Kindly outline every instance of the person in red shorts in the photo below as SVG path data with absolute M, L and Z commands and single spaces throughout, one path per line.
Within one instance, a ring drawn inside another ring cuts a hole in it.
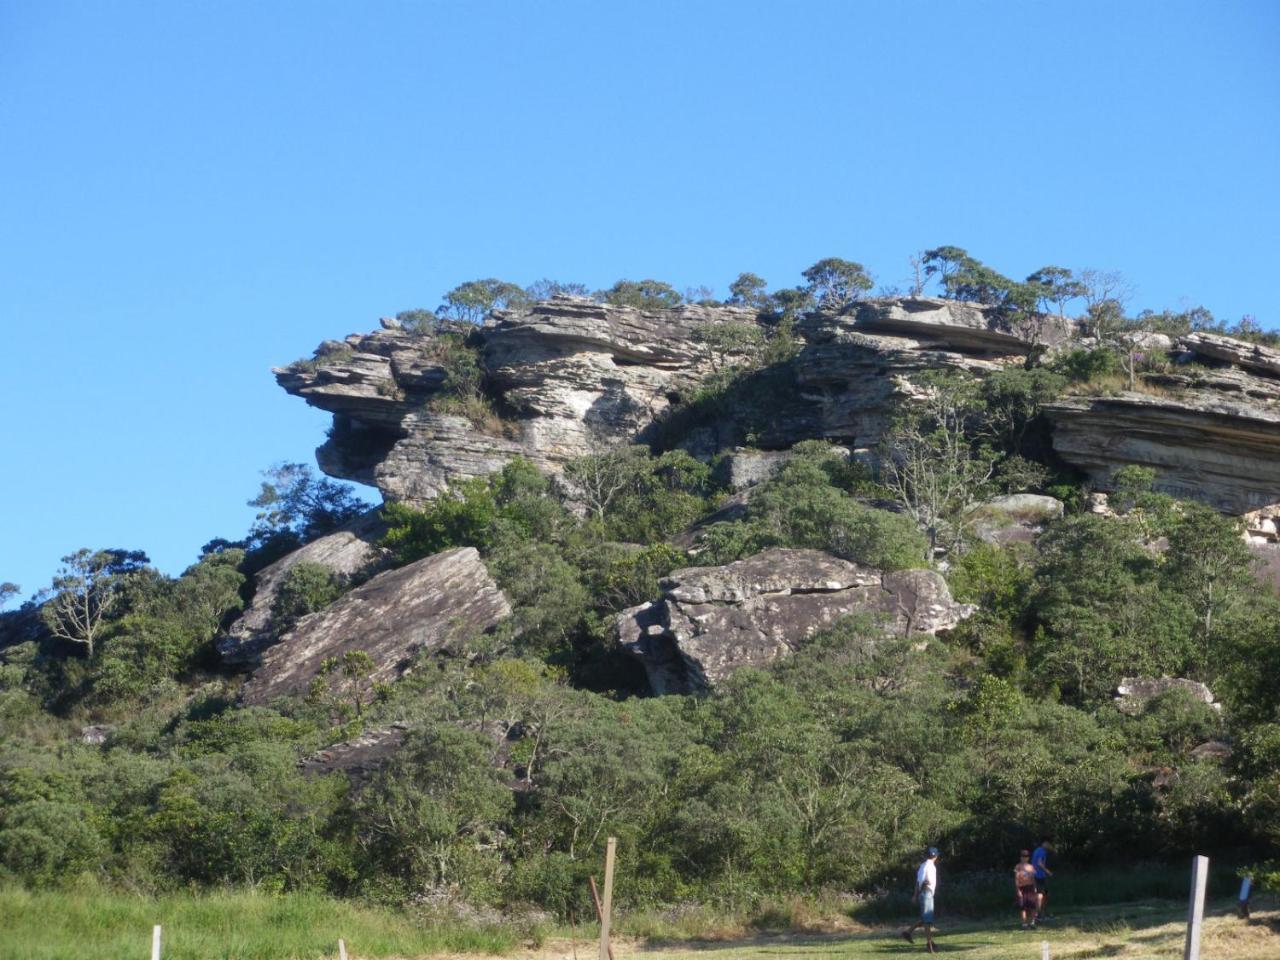
M 1020 862 L 1014 867 L 1015 891 L 1015 902 L 1021 914 L 1022 929 L 1033 929 L 1036 925 L 1039 901 L 1039 895 L 1037 891 L 1035 869 L 1031 862 L 1031 852 L 1025 849 L 1020 852 Z

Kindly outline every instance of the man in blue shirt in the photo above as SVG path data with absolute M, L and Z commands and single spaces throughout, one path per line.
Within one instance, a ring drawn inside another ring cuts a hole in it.
M 1038 896 L 1038 911 L 1041 919 L 1046 918 L 1045 909 L 1045 904 L 1047 900 L 1047 879 L 1053 875 L 1047 866 L 1048 856 L 1053 850 L 1051 837 L 1046 836 L 1032 853 L 1031 862 L 1035 872 L 1035 883 Z

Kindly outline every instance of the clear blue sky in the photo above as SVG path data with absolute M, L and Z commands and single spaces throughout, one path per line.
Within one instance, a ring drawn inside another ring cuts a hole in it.
M 1251 312 L 1267 327 L 1280 324 L 1280 4 L 1272 2 L 586 2 L 324 2 L 112 3 L 0 0 L 0 331 L 3 335 L 0 576 L 31 591 L 47 583 L 59 556 L 81 546 L 144 548 L 166 572 L 178 573 L 210 537 L 243 535 L 262 467 L 283 459 L 311 460 L 328 418 L 278 391 L 267 369 L 309 353 L 320 340 L 374 328 L 379 315 L 437 303 L 444 289 L 482 275 L 526 283 L 545 276 L 602 287 L 625 275 L 720 289 L 743 269 L 788 286 L 809 263 L 829 254 L 863 261 L 885 285 L 902 283 L 912 251 L 953 242 L 1011 276 L 1048 264 L 1123 270 L 1137 287 L 1136 307 L 1202 303 L 1230 321 Z

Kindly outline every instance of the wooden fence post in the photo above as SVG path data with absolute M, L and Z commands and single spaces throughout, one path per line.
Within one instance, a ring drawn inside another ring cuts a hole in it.
M 1184 951 L 1184 960 L 1200 960 L 1200 944 L 1209 861 L 1206 856 L 1196 856 L 1193 861 L 1191 892 L 1189 908 L 1187 933 Z
M 1041 960 L 1050 960 L 1050 950 L 1048 941 L 1042 941 L 1041 948 Z
M 610 947 L 609 943 L 610 929 L 613 876 L 616 850 L 616 838 L 608 837 L 607 844 L 604 883 L 603 900 L 601 911 L 600 943 L 599 960 L 610 960 Z
M 339 960 L 348 960 L 345 944 L 344 940 L 340 938 L 338 942 Z
M 161 933 L 162 929 L 161 925 L 153 925 L 151 960 L 160 960 L 161 956 Z

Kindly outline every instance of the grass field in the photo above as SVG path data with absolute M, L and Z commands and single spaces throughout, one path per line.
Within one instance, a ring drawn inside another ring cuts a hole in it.
M 152 923 L 165 925 L 164 960 L 316 960 L 337 957 L 337 937 L 345 938 L 352 960 L 474 960 L 497 955 L 515 960 L 595 960 L 594 928 L 582 928 L 576 941 L 552 932 L 541 943 L 521 942 L 513 929 L 427 928 L 398 913 L 315 896 L 266 897 L 243 892 L 152 899 L 100 893 L 70 894 L 0 890 L 0 960 L 147 960 Z M 1040 942 L 1048 941 L 1054 960 L 1181 958 L 1185 928 L 1185 903 L 1167 900 L 1149 900 L 1063 912 L 1062 918 L 1035 931 L 1021 931 L 1013 912 L 980 920 L 939 920 L 938 952 L 962 960 L 1040 960 Z M 922 943 L 911 947 L 899 937 L 900 923 L 867 925 L 839 916 L 804 920 L 805 931 L 750 935 L 740 927 L 726 926 L 712 939 L 674 941 L 623 935 L 614 945 L 618 960 L 816 960 L 821 957 L 842 960 L 926 956 Z M 1207 913 L 1202 950 L 1203 960 L 1273 960 L 1280 957 L 1280 912 L 1273 901 L 1258 903 L 1252 923 L 1236 920 L 1231 899 L 1213 901 Z

